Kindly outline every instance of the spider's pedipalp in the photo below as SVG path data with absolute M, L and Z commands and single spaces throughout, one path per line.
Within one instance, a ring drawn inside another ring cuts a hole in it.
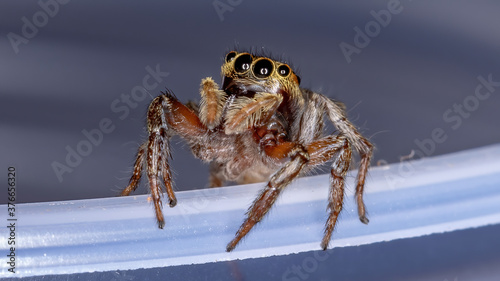
M 220 90 L 218 84 L 214 82 L 213 78 L 208 77 L 203 79 L 201 83 L 200 90 L 201 98 L 199 115 L 200 121 L 208 127 L 206 128 L 213 129 L 219 125 L 221 118 L 223 107 L 227 99 L 225 91 Z
M 257 92 L 253 98 L 244 97 L 240 97 L 230 104 L 226 115 L 225 130 L 225 134 L 232 134 L 244 132 L 260 123 L 264 123 L 273 115 L 283 99 L 280 95 L 261 92 Z

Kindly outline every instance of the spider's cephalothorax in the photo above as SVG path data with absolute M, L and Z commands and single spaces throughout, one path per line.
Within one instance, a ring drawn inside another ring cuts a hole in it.
M 148 110 L 147 123 L 149 138 L 139 149 L 133 174 L 127 187 L 123 190 L 122 195 L 128 195 L 137 187 L 145 165 L 159 228 L 164 227 L 161 199 L 162 185 L 168 195 L 170 207 L 174 207 L 177 201 L 173 191 L 169 159 L 170 153 L 169 138 L 176 133 L 190 145 L 194 155 L 210 164 L 211 171 L 209 180 L 212 187 L 218 187 L 229 181 L 240 183 L 269 181 L 249 209 L 247 217 L 237 232 L 235 237 L 227 246 L 226 251 L 232 251 L 238 243 L 267 213 L 281 192 L 292 180 L 321 164 L 331 161 L 331 183 L 328 208 L 329 212 L 321 247 L 327 248 L 338 217 L 342 209 L 344 193 L 344 180 L 350 165 L 353 150 L 361 155 L 356 187 L 356 199 L 359 217 L 363 223 L 368 223 L 363 200 L 363 189 L 373 147 L 347 119 L 343 104 L 299 86 L 300 79 L 287 64 L 265 57 L 231 51 L 226 55 L 222 70 L 222 89 L 210 78 L 203 79 L 200 86 L 201 101 L 199 106 L 192 103 L 182 104 L 169 92 L 164 93 L 153 100 Z M 324 115 L 334 124 L 339 133 L 332 135 L 323 135 Z

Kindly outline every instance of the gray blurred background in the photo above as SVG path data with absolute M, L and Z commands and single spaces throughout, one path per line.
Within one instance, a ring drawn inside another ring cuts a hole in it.
M 500 85 L 479 86 L 482 100 L 475 96 L 479 76 L 500 82 L 500 3 L 495 1 L 402 1 L 398 4 L 393 1 L 352 2 L 348 1 L 225 1 L 75 1 L 55 5 L 55 0 L 43 8 L 37 1 L 1 1 L 0 9 L 0 181 L 6 184 L 7 168 L 12 165 L 17 171 L 17 202 L 36 202 L 116 196 L 128 183 L 138 146 L 145 140 L 145 114 L 150 101 L 168 86 L 181 101 L 198 100 L 200 79 L 209 76 L 220 82 L 220 66 L 225 53 L 236 46 L 240 49 L 262 49 L 288 61 L 298 70 L 303 86 L 344 102 L 353 121 L 376 146 L 373 164 L 381 160 L 393 163 L 414 151 L 419 156 L 433 156 L 500 142 L 499 117 Z M 208 167 L 193 157 L 179 138 L 173 138 L 173 166 L 177 191 L 207 187 Z M 68 153 L 79 150 L 85 154 L 78 159 Z M 93 145 L 82 131 L 93 133 Z M 146 78 L 154 71 L 161 72 L 153 79 Z M 342 50 L 347 45 L 352 53 L 346 56 Z M 147 192 L 144 182 L 136 193 Z M 0 196 L 0 203 L 7 203 L 6 196 Z M 148 95 L 139 90 L 148 87 Z

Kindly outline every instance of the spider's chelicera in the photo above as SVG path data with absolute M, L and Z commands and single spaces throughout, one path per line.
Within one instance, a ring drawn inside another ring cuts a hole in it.
M 327 248 L 338 217 L 343 205 L 345 177 L 350 165 L 353 150 L 361 156 L 357 178 L 355 195 L 360 222 L 368 223 L 363 200 L 363 190 L 373 148 L 372 144 L 356 130 L 355 126 L 347 119 L 344 104 L 299 86 L 301 80 L 287 64 L 265 57 L 243 52 L 230 51 L 226 56 L 222 68 L 222 88 L 210 77 L 202 80 L 200 89 L 201 99 L 199 106 L 192 103 L 183 104 L 168 91 L 155 98 L 149 106 L 147 117 L 148 140 L 139 148 L 133 174 L 128 185 L 121 194 L 128 195 L 137 188 L 144 166 L 147 175 L 159 228 L 163 228 L 165 223 L 162 211 L 162 186 L 166 190 L 170 207 L 174 207 L 177 202 L 172 186 L 172 178 L 169 164 L 170 152 L 169 137 L 178 135 L 186 141 L 197 158 L 210 163 L 210 187 L 218 187 L 229 181 L 240 183 L 268 182 L 248 210 L 247 217 L 225 250 L 232 251 L 243 237 L 265 216 L 280 194 L 295 178 L 326 162 L 332 161 L 328 209 L 329 213 L 321 243 L 323 250 Z M 334 124 L 338 132 L 332 135 L 323 135 L 324 115 Z

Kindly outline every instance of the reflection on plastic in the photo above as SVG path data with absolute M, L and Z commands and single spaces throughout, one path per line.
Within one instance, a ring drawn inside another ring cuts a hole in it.
M 157 228 L 148 195 L 87 200 L 24 204 L 17 205 L 16 253 L 17 260 L 15 277 L 160 267 L 282 255 L 318 249 L 327 215 L 326 210 L 329 176 L 323 175 L 298 179 L 286 190 L 268 215 L 238 246 L 232 253 L 225 253 L 225 244 L 230 241 L 244 218 L 245 212 L 263 184 L 227 187 L 214 189 L 178 192 L 178 205 L 174 208 L 165 207 L 166 225 L 163 231 Z M 453 154 L 372 168 L 369 175 L 365 200 L 369 213 L 370 222 L 367 226 L 359 222 L 352 193 L 354 173 L 349 174 L 347 200 L 330 247 L 352 246 L 500 223 L 500 145 L 496 145 Z M 13 276 L 6 263 L 2 261 L 0 278 Z M 1 235 L 0 244 L 2 252 L 8 251 L 7 236 Z M 7 209 L 3 204 L 0 209 Z

